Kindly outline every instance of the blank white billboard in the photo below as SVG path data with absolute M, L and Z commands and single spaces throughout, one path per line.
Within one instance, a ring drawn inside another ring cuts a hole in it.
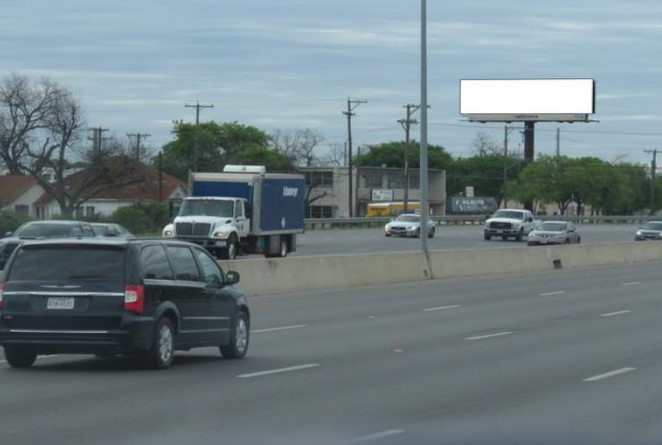
M 467 116 L 475 120 L 565 120 L 581 120 L 586 119 L 586 115 L 594 113 L 595 103 L 594 79 L 506 79 L 472 80 L 460 80 L 460 114 Z

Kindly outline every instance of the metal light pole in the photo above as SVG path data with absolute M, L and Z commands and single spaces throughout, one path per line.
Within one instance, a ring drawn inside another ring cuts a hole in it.
M 428 119 L 427 112 L 428 108 L 427 91 L 427 15 L 426 0 L 421 0 L 421 79 L 420 92 L 421 96 L 420 103 L 421 120 L 420 135 L 420 194 L 421 248 L 425 258 L 424 269 L 424 274 L 426 278 L 432 278 L 427 241 L 428 203 L 428 147 L 427 143 L 428 129 Z

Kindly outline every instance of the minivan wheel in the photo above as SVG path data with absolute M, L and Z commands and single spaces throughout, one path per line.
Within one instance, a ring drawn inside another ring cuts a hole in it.
M 249 341 L 249 325 L 247 315 L 242 311 L 238 312 L 233 321 L 231 338 L 229 344 L 220 346 L 219 348 L 222 356 L 227 359 L 241 359 L 246 355 Z
M 33 365 L 37 357 L 37 353 L 28 349 L 19 348 L 13 347 L 5 347 L 5 357 L 8 363 L 11 367 L 20 368 L 27 368 Z
M 152 347 L 145 353 L 144 357 L 146 366 L 156 369 L 165 369 L 171 366 L 174 356 L 174 342 L 175 332 L 171 321 L 167 317 L 163 317 L 157 322 L 155 332 L 154 341 Z

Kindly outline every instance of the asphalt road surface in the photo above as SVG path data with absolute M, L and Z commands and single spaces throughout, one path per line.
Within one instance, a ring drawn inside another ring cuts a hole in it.
M 224 361 L 214 348 L 179 353 L 171 370 L 147 372 L 125 358 L 102 359 L 66 355 L 43 357 L 29 370 L 10 369 L 0 355 L 0 444 L 285 444 L 541 444 L 658 444 L 662 442 L 662 295 L 662 261 L 629 265 L 496 278 L 440 280 L 342 290 L 256 297 L 250 300 L 253 316 L 251 344 L 246 360 Z
M 421 239 L 411 238 L 385 237 L 382 228 L 311 230 L 297 237 L 297 251 L 291 255 L 300 256 L 345 254 L 348 253 L 362 253 L 402 251 L 415 251 L 421 249 Z M 427 240 L 429 250 L 454 249 L 482 249 L 489 248 L 518 247 L 527 248 L 526 241 L 518 242 L 513 239 L 504 241 L 499 238 L 494 238 L 490 241 L 484 241 L 483 236 L 483 225 L 465 225 L 459 226 L 437 226 L 434 238 Z M 634 242 L 634 234 L 639 226 L 627 225 L 581 225 L 577 227 L 582 243 Z

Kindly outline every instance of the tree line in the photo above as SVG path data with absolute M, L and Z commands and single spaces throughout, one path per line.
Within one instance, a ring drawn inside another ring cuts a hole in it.
M 173 123 L 172 140 L 164 145 L 158 153 L 138 153 L 130 144 L 113 138 L 90 147 L 85 137 L 88 131 L 80 103 L 66 87 L 48 78 L 36 79 L 14 73 L 0 81 L 0 163 L 10 174 L 31 175 L 60 204 L 62 216 L 70 216 L 85 202 L 104 189 L 140 181 L 139 164 L 146 163 L 186 182 L 190 170 L 221 171 L 225 164 L 263 164 L 270 172 L 296 172 L 302 166 L 338 166 L 346 164 L 342 144 L 328 145 L 320 133 L 312 129 L 280 130 L 269 133 L 254 126 L 233 122 Z M 461 196 L 467 186 L 472 186 L 476 196 L 495 197 L 500 204 L 505 200 L 557 205 L 559 213 L 564 214 L 573 202 L 579 210 L 590 206 L 591 211 L 606 214 L 628 214 L 653 210 L 661 207 L 658 181 L 653 182 L 649 169 L 644 164 L 605 161 L 595 157 L 539 156 L 533 161 L 524 161 L 518 152 L 505 156 L 493 141 L 479 133 L 474 142 L 476 153 L 467 157 L 453 157 L 442 145 L 428 145 L 428 168 L 446 170 L 448 196 Z M 404 168 L 405 141 L 392 141 L 363 147 L 353 158 L 354 166 Z M 420 143 L 411 140 L 407 151 L 409 168 L 419 168 Z M 76 167 L 85 169 L 85 179 L 72 185 L 65 182 L 67 171 Z M 45 180 L 46 170 L 55 179 Z

